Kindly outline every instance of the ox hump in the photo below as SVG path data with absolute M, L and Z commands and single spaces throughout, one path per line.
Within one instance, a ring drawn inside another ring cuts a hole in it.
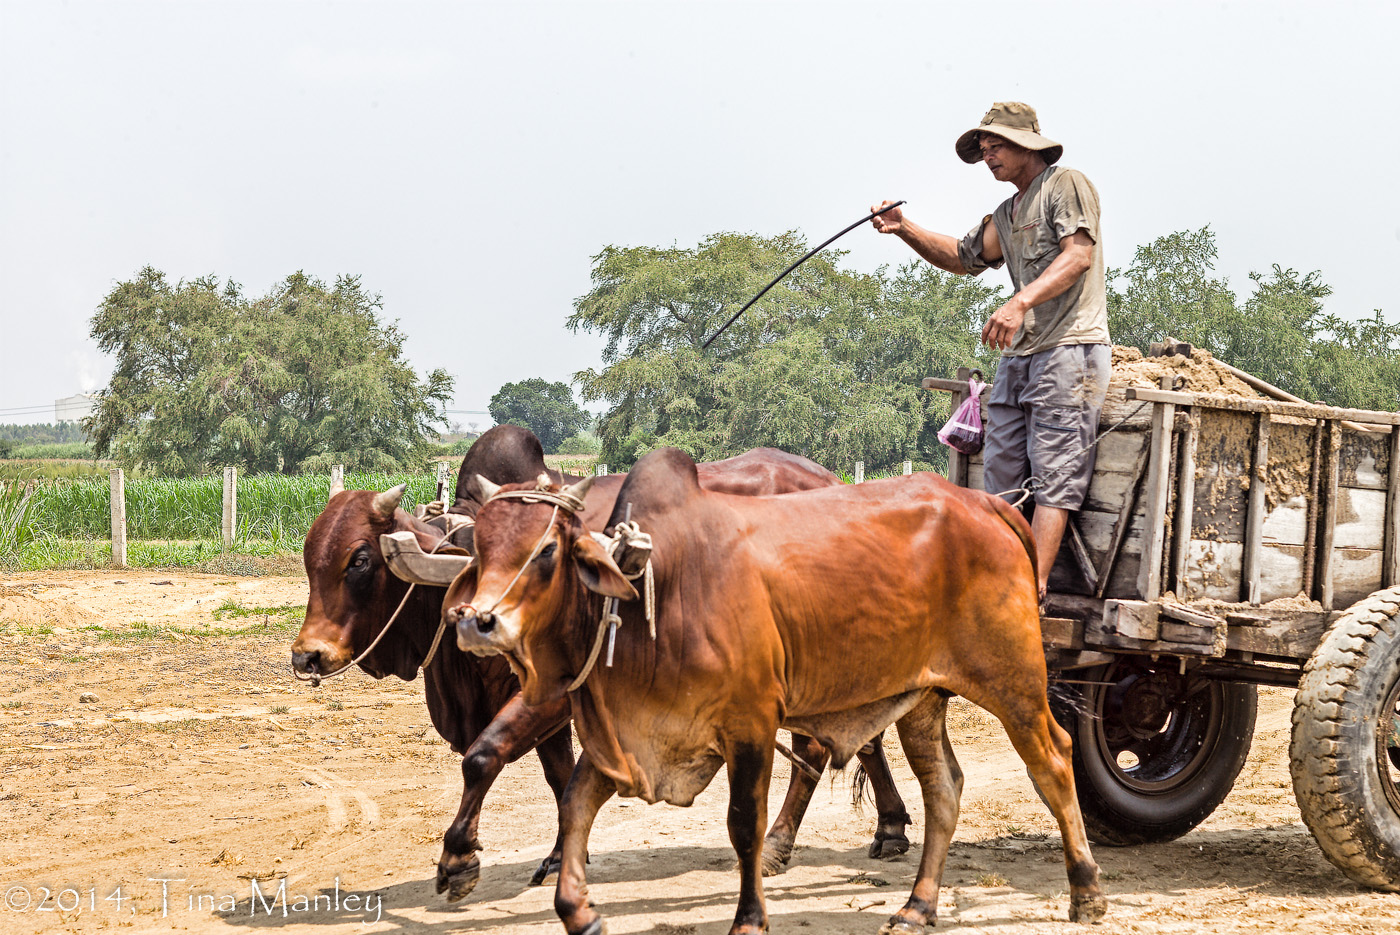
M 650 514 L 654 515 L 685 505 L 701 494 L 696 464 L 689 455 L 677 448 L 661 448 L 647 454 L 628 472 L 627 479 L 619 491 L 609 526 L 624 520 L 628 503 L 633 505 L 633 519 Z

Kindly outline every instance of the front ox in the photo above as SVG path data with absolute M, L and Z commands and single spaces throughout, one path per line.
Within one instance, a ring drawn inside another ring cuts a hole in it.
M 620 522 L 629 503 L 634 521 L 653 537 L 656 607 L 654 641 L 634 588 L 561 497 L 522 499 L 518 485 L 506 488 L 478 512 L 472 601 L 446 605 L 461 648 L 480 654 L 504 654 L 519 675 L 527 702 L 546 703 L 582 682 L 569 696 L 583 753 L 560 806 L 563 858 L 554 904 L 570 935 L 590 935 L 602 929 L 583 884 L 587 839 L 595 814 L 612 793 L 687 806 L 724 765 L 730 782 L 729 833 L 738 855 L 742 886 L 732 932 L 759 932 L 768 928 L 759 863 L 775 732 L 781 727 L 799 730 L 829 748 L 838 765 L 892 722 L 922 789 L 926 816 L 924 847 L 911 897 L 882 931 L 915 934 L 932 920 L 963 781 L 944 729 L 947 697 L 961 694 L 999 718 L 1060 824 L 1071 891 L 1070 919 L 1094 922 L 1106 909 L 1075 796 L 1067 736 L 1048 711 L 1030 530 L 1021 516 L 992 496 L 956 488 L 930 474 L 767 497 L 743 498 L 701 490 L 692 459 L 672 448 L 643 457 L 624 483 L 609 524 Z M 597 660 L 604 602 L 612 596 L 624 600 L 611 667 Z

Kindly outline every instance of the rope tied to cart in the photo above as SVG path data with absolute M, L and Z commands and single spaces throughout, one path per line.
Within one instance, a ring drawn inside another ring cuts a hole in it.
M 1029 498 L 1045 486 L 1048 480 L 1069 469 L 1080 456 L 1096 447 L 1103 438 L 1123 425 L 1138 414 L 1142 409 L 1149 405 L 1150 401 L 1142 401 L 1130 412 L 1111 426 L 1099 432 L 1091 442 L 1062 460 L 1058 467 L 1042 475 L 1030 475 L 1020 486 L 994 494 L 1000 497 L 1020 493 L 1019 497 L 1010 504 L 1017 509 Z

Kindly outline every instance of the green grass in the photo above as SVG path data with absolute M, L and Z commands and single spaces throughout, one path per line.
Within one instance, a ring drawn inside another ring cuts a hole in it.
M 228 600 L 212 612 L 214 620 L 235 619 L 258 616 L 263 617 L 273 617 L 292 616 L 300 618 L 305 616 L 306 605 L 282 605 L 262 607 L 245 607 L 234 601 Z
M 202 639 L 214 637 L 233 637 L 251 635 L 277 635 L 294 636 L 300 628 L 305 608 L 286 608 L 296 615 L 271 616 L 264 622 L 252 623 L 242 627 L 181 626 L 166 624 L 153 624 L 142 621 L 133 622 L 130 626 L 116 629 L 97 628 L 83 628 L 97 642 L 118 644 L 155 641 L 178 642 L 190 639 Z M 21 635 L 29 635 L 20 630 Z
M 225 552 L 220 541 L 128 541 L 126 566 L 136 568 L 177 568 L 216 574 L 250 575 L 285 574 L 295 575 L 301 573 L 300 543 L 276 543 L 255 540 L 234 543 L 233 549 Z M 111 543 L 104 539 L 64 539 L 40 535 L 11 550 L 0 550 L 0 569 L 15 571 L 31 571 L 51 568 L 81 570 L 111 567 Z

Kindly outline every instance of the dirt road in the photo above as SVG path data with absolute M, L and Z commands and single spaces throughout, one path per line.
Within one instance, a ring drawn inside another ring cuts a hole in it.
M 438 932 L 561 933 L 549 889 L 524 886 L 554 837 L 554 806 L 533 756 L 510 766 L 492 791 L 482 820 L 483 880 L 465 904 L 448 905 L 432 891 L 439 836 L 454 814 L 461 785 L 456 758 L 428 725 L 419 682 L 373 681 L 359 673 L 314 689 L 292 680 L 285 663 L 306 588 L 299 579 L 239 579 L 146 572 L 43 573 L 6 578 L 0 601 L 0 932 L 227 932 L 272 929 L 289 933 Z M 1254 751 L 1232 795 L 1200 829 L 1169 845 L 1096 850 L 1111 905 L 1101 932 L 1400 932 L 1400 897 L 1354 887 L 1325 861 L 1298 820 L 1285 762 L 1291 692 L 1263 691 Z M 960 701 L 952 710 L 952 735 L 966 778 L 962 816 L 940 900 L 940 931 L 1072 933 L 1058 834 L 996 723 Z M 591 891 L 612 932 L 724 935 L 734 910 L 737 882 L 723 820 L 726 796 L 722 775 L 690 810 L 615 800 L 604 807 L 592 838 Z M 788 872 L 766 882 L 774 932 L 873 933 L 909 893 L 919 848 L 891 863 L 865 857 L 875 814 L 852 812 L 846 776 L 819 789 Z M 922 826 L 916 783 L 891 742 L 896 777 L 920 833 Z M 770 808 L 775 813 L 788 776 L 779 759 Z

